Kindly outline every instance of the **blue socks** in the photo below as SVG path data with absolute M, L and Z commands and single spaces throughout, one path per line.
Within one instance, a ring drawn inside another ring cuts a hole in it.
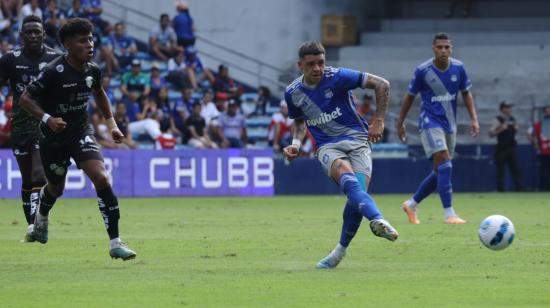
M 357 232 L 362 222 L 363 216 L 356 206 L 351 205 L 349 200 L 344 207 L 343 216 L 343 222 L 340 240 L 339 242 L 343 247 L 347 247 Z
M 361 214 L 369 220 L 378 219 L 384 218 L 378 209 L 374 200 L 364 191 L 365 185 L 361 188 L 360 183 L 355 174 L 351 173 L 345 173 L 341 175 L 339 180 L 341 188 L 347 196 L 350 204 L 355 207 L 359 210 Z
M 417 203 L 419 203 L 433 192 L 437 187 L 438 182 L 436 173 L 432 171 L 421 183 L 416 192 L 413 196 L 413 200 Z
M 451 181 L 452 171 L 452 164 L 450 160 L 448 160 L 439 165 L 437 169 L 437 189 L 439 193 L 442 204 L 445 210 L 452 207 L 452 185 Z

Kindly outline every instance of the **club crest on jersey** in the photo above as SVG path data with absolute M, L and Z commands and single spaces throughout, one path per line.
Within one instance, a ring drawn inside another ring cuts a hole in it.
M 327 89 L 324 91 L 324 95 L 325 99 L 331 99 L 333 97 L 333 93 L 331 89 L 329 89 L 331 88 Z
M 452 75 L 451 77 L 451 81 L 454 82 L 456 82 L 458 79 L 456 75 Z
M 93 84 L 93 77 L 91 76 L 87 76 L 85 79 L 86 84 L 88 88 L 91 88 Z
M 62 72 L 64 71 L 64 66 L 61 64 L 60 64 L 56 66 L 56 70 L 61 73 Z
M 21 55 L 21 51 L 19 50 L 17 50 L 13 52 L 14 57 L 19 57 Z
M 38 65 L 38 69 L 41 70 L 47 65 L 47 62 L 43 62 Z

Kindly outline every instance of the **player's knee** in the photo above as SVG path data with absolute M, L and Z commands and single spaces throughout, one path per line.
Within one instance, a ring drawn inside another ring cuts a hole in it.
M 103 189 L 109 186 L 110 185 L 109 180 L 107 174 L 105 170 L 101 171 L 99 171 L 92 175 L 90 177 L 96 189 Z

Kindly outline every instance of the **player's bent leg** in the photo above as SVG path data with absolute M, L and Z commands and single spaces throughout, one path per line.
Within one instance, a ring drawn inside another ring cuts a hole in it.
M 110 241 L 110 247 L 109 254 L 114 259 L 130 260 L 136 258 L 136 253 L 128 248 L 126 244 L 122 242 L 119 236 L 119 231 L 118 224 L 120 217 L 118 202 L 118 200 L 113 191 L 108 179 L 107 173 L 105 169 L 103 161 L 99 160 L 91 159 L 79 163 L 79 167 L 83 169 L 93 183 L 97 193 L 99 210 L 103 218 L 104 222 Z
M 397 240 L 398 232 L 386 221 L 384 219 L 371 196 L 361 189 L 358 179 L 357 179 L 349 162 L 341 159 L 336 159 L 331 168 L 331 174 L 333 178 L 337 178 L 341 188 L 347 196 L 351 204 L 356 206 L 363 216 L 367 218 L 370 222 L 371 231 L 377 236 L 385 238 L 391 241 Z

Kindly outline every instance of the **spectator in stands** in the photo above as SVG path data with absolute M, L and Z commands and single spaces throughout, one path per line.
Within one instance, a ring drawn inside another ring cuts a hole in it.
M 176 3 L 176 7 L 178 14 L 174 17 L 173 22 L 174 29 L 176 33 L 177 37 L 177 44 L 183 48 L 187 48 L 194 45 L 196 40 L 194 32 L 195 31 L 193 21 L 190 14 L 188 5 L 186 1 L 178 0 Z
M 361 100 L 357 108 L 358 113 L 368 122 L 366 123 L 370 123 L 372 118 L 374 114 L 374 111 L 372 107 L 373 105 L 373 96 L 367 93 L 363 95 Z
M 81 0 L 82 13 L 83 13 L 82 17 L 89 19 L 95 26 L 96 30 L 100 30 L 100 34 L 104 34 L 106 29 L 110 26 L 109 22 L 101 18 L 101 15 L 103 11 L 101 0 Z
M 213 73 L 206 67 L 204 67 L 195 47 L 190 45 L 185 51 L 185 62 L 187 67 L 190 71 L 189 73 L 191 78 L 195 81 L 195 87 L 211 88 L 215 81 L 215 77 Z
M 81 0 L 73 0 L 71 6 L 67 11 L 66 13 L 66 17 L 67 19 L 72 18 L 83 18 L 85 15 L 84 11 L 81 4 Z
M 111 135 L 106 123 L 105 119 L 99 109 L 95 108 L 95 112 L 92 116 L 91 123 L 93 127 L 96 140 L 101 146 L 102 148 L 109 149 L 115 149 L 122 148 L 124 144 L 118 144 L 114 142 Z
M 13 42 L 14 40 L 11 28 L 11 24 L 12 24 L 9 18 L 3 16 L 2 10 L 0 10 L 0 38 L 2 41 L 2 43 L 6 42 L 11 41 Z M 2 54 L 6 53 L 2 50 Z
M 196 89 L 196 83 L 194 75 L 192 77 L 190 70 L 187 66 L 185 59 L 185 53 L 180 50 L 175 57 L 169 59 L 168 64 L 168 73 L 165 79 L 172 84 L 176 88 L 180 91 L 185 88 L 192 88 Z
M 5 14 L 5 18 L 12 24 L 16 23 L 20 14 L 23 2 L 22 0 L 2 0 L 2 7 L 1 11 Z
M 373 96 L 368 93 L 367 93 L 362 96 L 362 98 L 357 107 L 357 111 L 367 122 L 370 125 L 375 112 L 373 109 Z M 389 134 L 389 129 L 388 131 L 387 129 L 383 131 L 382 137 L 379 142 L 382 143 L 388 142 Z
M 212 103 L 213 98 L 213 94 L 211 90 L 205 90 L 201 99 L 201 115 L 205 120 L 208 128 L 211 125 L 213 120 L 218 118 L 217 117 L 221 114 L 220 113 L 213 102 Z
M 129 131 L 129 119 L 126 115 L 127 111 L 126 106 L 122 101 L 116 104 L 114 116 L 115 121 L 118 127 L 125 137 L 123 140 L 122 144 L 128 148 L 133 149 L 137 148 L 137 144 L 133 141 L 132 135 Z
M 171 109 L 171 125 L 172 129 L 176 135 L 180 137 L 182 143 L 187 143 L 189 136 L 188 130 L 185 125 L 185 122 L 189 114 L 188 109 L 183 99 L 178 99 Z
M 169 131 L 163 131 L 162 133 L 157 139 L 155 143 L 155 149 L 160 150 L 175 149 L 177 142 L 177 140 L 175 136 Z
M 109 75 L 103 75 L 102 78 L 102 85 L 107 97 L 111 103 L 111 104 L 115 104 L 116 103 L 116 99 L 114 93 L 114 92 L 111 87 L 111 79 Z M 112 110 L 116 109 L 114 107 L 116 106 L 111 106 L 113 107 Z
M 149 95 L 151 99 L 156 99 L 159 97 L 159 93 L 162 88 L 164 88 L 168 87 L 168 84 L 166 80 L 161 75 L 160 70 L 157 64 L 153 64 L 151 69 L 150 84 L 150 93 Z
M 255 102 L 255 109 L 252 115 L 266 115 L 267 113 L 267 106 L 269 105 L 271 96 L 270 89 L 265 86 L 260 86 L 258 90 L 258 96 Z
M 101 51 L 102 57 L 106 63 L 107 67 L 107 74 L 112 75 L 113 71 L 123 69 L 130 64 L 131 64 L 135 57 L 137 52 L 137 47 L 133 38 L 125 34 L 125 28 L 123 23 L 121 22 L 115 24 L 115 34 L 109 37 L 106 44 L 102 46 Z
M 124 74 L 121 79 L 121 86 L 120 90 L 124 96 L 124 99 L 128 104 L 133 103 L 137 103 L 140 107 L 140 111 L 143 111 L 143 103 L 145 99 L 149 96 L 150 92 L 150 78 L 149 74 L 141 72 L 141 61 L 135 59 L 132 63 L 131 71 Z M 129 119 L 134 120 L 131 115 Z
M 21 21 L 26 17 L 32 15 L 42 18 L 43 16 L 41 8 L 39 6 L 39 1 L 37 0 L 30 0 L 27 4 L 23 5 L 21 9 L 20 20 Z
M 191 112 L 193 102 L 194 104 L 193 95 L 193 89 L 189 88 L 184 88 L 181 92 L 181 96 L 182 97 L 177 100 L 176 104 L 178 104 L 185 107 L 185 111 L 188 116 Z
M 2 108 L 0 108 L 0 148 L 6 148 L 10 147 L 11 134 L 12 102 L 12 97 L 10 96 L 6 98 L 6 99 Z
M 219 138 L 221 141 L 221 148 L 242 148 L 246 146 L 247 142 L 247 133 L 246 128 L 245 117 L 240 113 L 238 111 L 239 106 L 235 100 L 230 100 L 228 103 L 228 107 L 227 112 L 220 115 L 219 120 L 220 134 Z
M 176 34 L 174 30 L 171 26 L 171 22 L 168 14 L 163 13 L 160 17 L 160 25 L 154 30 L 150 34 L 149 39 L 149 43 L 150 53 L 155 57 L 161 60 L 166 61 L 170 58 L 176 56 L 179 51 L 183 51 L 183 47 L 178 47 L 177 42 Z
M 495 150 L 495 154 L 497 186 L 497 191 L 501 192 L 505 190 L 504 186 L 505 182 L 505 171 L 506 165 L 508 165 L 512 174 L 512 178 L 514 182 L 516 191 L 523 191 L 524 187 L 522 183 L 521 171 L 518 162 L 516 150 L 516 134 L 518 130 L 518 125 L 512 114 L 512 104 L 505 101 L 500 103 L 500 110 L 501 114 L 496 117 L 489 132 L 490 137 L 497 137 L 497 142 Z
M 539 183 L 539 191 L 550 191 L 550 105 L 544 107 L 541 121 L 534 124 L 528 131 L 528 139 L 535 147 L 538 154 L 539 162 L 539 174 L 540 178 Z
M 128 129 L 131 134 L 135 136 L 149 138 L 155 142 L 162 133 L 160 128 L 160 124 L 158 121 L 158 110 L 156 101 L 147 99 L 145 99 L 142 106 L 141 110 L 136 116 L 137 120 L 129 123 Z
M 214 86 L 214 90 L 217 99 L 231 100 L 229 99 L 239 100 L 242 93 L 242 89 L 234 80 L 229 77 L 229 71 L 228 67 L 224 65 L 220 65 L 218 69 L 218 74 L 215 81 Z
M 59 29 L 65 22 L 65 15 L 57 6 L 57 0 L 48 0 L 46 8 L 43 13 L 44 19 L 44 29 L 46 33 L 46 44 L 52 47 L 57 46 L 61 46 L 58 40 L 57 35 Z
M 168 96 L 168 87 L 163 87 L 159 89 L 158 96 L 153 100 L 156 102 L 157 110 L 157 115 L 156 119 L 160 124 L 161 131 L 167 131 L 174 132 L 176 131 L 171 118 L 171 113 L 170 102 Z
M 288 107 L 286 101 L 282 100 L 280 103 L 280 111 L 273 114 L 272 119 L 269 125 L 268 130 L 268 140 L 269 144 L 273 146 L 274 151 L 278 153 L 284 148 L 292 143 L 292 135 L 291 131 L 293 119 L 289 118 L 288 113 Z
M 206 131 L 206 123 L 205 119 L 201 116 L 201 112 L 202 106 L 200 102 L 195 102 L 192 106 L 192 110 L 191 115 L 187 118 L 185 123 L 188 130 L 189 130 L 190 138 L 188 142 L 189 146 L 202 149 L 207 148 L 217 148 L 217 145 L 211 141 Z

